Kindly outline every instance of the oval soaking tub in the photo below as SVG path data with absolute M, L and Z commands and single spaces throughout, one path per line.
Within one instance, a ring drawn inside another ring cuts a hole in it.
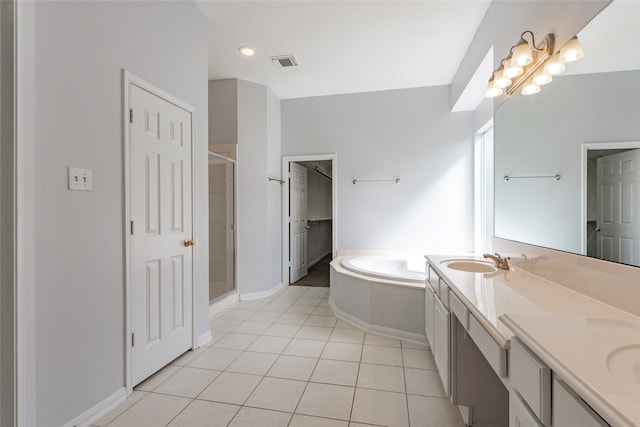
M 426 276 L 425 272 L 426 262 L 423 256 L 414 256 L 392 255 L 388 256 L 370 255 L 339 256 L 330 263 L 330 294 L 329 303 L 337 317 L 355 325 L 366 331 L 404 340 L 426 343 L 425 328 L 425 297 L 424 292 Z
M 351 271 L 376 278 L 388 279 L 400 281 L 404 281 L 423 284 L 426 279 L 425 268 L 425 259 L 422 257 L 407 257 L 371 256 L 346 256 L 341 261 L 342 266 Z

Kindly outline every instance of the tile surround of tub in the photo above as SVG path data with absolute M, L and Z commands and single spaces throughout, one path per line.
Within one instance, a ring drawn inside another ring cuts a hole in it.
M 494 237 L 493 242 L 493 249 L 502 255 L 511 257 L 511 265 L 612 306 L 640 317 L 640 268 L 636 267 L 602 260 L 528 244 Z M 526 254 L 528 260 L 525 261 L 521 254 Z
M 210 322 L 214 339 L 204 347 L 186 353 L 136 388 L 131 397 L 92 425 L 99 426 L 173 427 L 184 426 L 244 426 L 293 427 L 420 426 L 441 425 L 464 427 L 459 413 L 444 396 L 432 355 L 425 345 L 388 338 L 365 332 L 323 310 L 307 317 L 281 317 L 291 306 L 310 304 L 317 308 L 327 308 L 328 288 L 298 288 L 291 285 L 259 304 L 237 303 L 211 317 Z M 275 316 L 269 311 L 271 303 L 280 305 L 283 311 Z M 277 323 L 279 319 L 303 324 Z

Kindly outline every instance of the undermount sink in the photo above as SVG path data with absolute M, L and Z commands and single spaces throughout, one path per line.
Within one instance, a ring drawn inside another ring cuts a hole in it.
M 488 273 L 497 271 L 497 269 L 493 263 L 487 261 L 468 259 L 453 259 L 449 260 L 442 261 L 442 265 L 443 264 L 452 269 L 466 272 L 481 273 Z
M 636 344 L 618 348 L 610 352 L 607 357 L 607 366 L 610 374 L 616 382 L 622 386 L 634 396 L 636 401 L 640 401 L 640 345 Z

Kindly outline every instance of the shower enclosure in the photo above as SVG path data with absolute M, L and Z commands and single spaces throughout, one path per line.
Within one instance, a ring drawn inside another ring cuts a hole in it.
M 209 298 L 210 304 L 229 294 L 236 292 L 235 266 L 235 246 L 236 242 L 235 233 L 235 219 L 236 215 L 235 202 L 235 161 L 215 153 L 209 152 L 208 161 L 209 195 Z

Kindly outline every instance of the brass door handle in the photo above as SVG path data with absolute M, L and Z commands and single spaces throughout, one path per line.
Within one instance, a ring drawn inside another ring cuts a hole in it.
M 196 245 L 194 240 L 185 239 L 183 243 L 185 247 L 188 247 Z

